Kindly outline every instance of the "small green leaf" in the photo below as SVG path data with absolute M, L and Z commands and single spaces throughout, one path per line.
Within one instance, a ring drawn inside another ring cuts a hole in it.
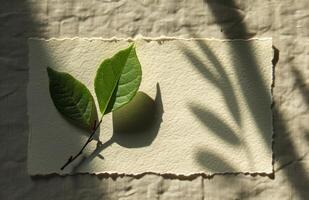
M 95 79 L 95 90 L 97 97 L 101 113 L 106 114 L 117 109 L 126 104 L 133 98 L 137 91 L 140 84 L 141 78 L 141 67 L 136 55 L 135 49 L 132 44 L 126 49 L 122 50 L 117 53 L 111 58 L 104 60 L 99 67 Z
M 95 105 L 94 100 L 90 92 L 84 84 L 74 78 L 70 74 L 56 71 L 48 67 L 47 70 L 49 78 L 49 84 L 50 94 L 54 104 L 59 112 L 67 118 L 76 125 L 89 130 L 92 130 L 95 122 L 97 119 L 97 113 Z

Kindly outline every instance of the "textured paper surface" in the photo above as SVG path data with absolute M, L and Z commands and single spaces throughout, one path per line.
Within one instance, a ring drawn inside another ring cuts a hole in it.
M 106 116 L 100 130 L 100 139 L 104 145 L 95 151 L 96 147 L 95 141 L 86 149 L 85 157 L 62 171 L 60 169 L 70 155 L 76 154 L 87 139 L 87 133 L 69 124 L 56 110 L 49 96 L 46 67 L 50 66 L 58 70 L 68 72 L 88 86 L 94 96 L 93 81 L 98 64 L 104 59 L 110 57 L 119 50 L 128 46 L 129 40 L 80 39 L 76 38 L 59 40 L 29 40 L 30 56 L 29 55 L 30 79 L 28 89 L 28 109 L 30 121 L 30 136 L 28 154 L 28 171 L 31 175 L 57 173 L 62 174 L 82 172 L 91 173 L 114 173 L 137 174 L 148 172 L 182 174 L 187 175 L 201 173 L 207 174 L 229 172 L 272 172 L 272 153 L 271 149 L 272 127 L 271 109 L 272 59 L 273 55 L 271 39 L 227 41 L 199 39 L 195 40 L 173 39 L 139 39 L 135 41 L 137 52 L 143 71 L 143 79 L 139 90 L 153 98 L 156 111 L 155 117 L 150 118 L 146 108 L 137 108 L 144 111 L 141 118 L 133 128 L 137 129 L 145 123 L 143 119 L 151 118 L 152 124 L 151 128 L 141 134 L 133 135 L 116 132 L 117 128 L 126 133 L 126 127 L 113 127 L 113 120 L 111 115 Z M 250 60 L 246 55 L 248 44 L 254 51 L 256 60 Z M 146 97 L 141 95 L 141 105 L 148 107 L 153 106 Z M 257 125 L 254 112 L 263 113 L 264 118 L 258 120 L 264 122 Z M 250 71 L 255 64 L 262 75 L 261 80 L 257 80 L 255 71 Z M 249 110 L 246 102 L 249 98 L 257 103 L 255 108 Z M 235 49 L 244 53 L 240 56 L 234 54 Z M 268 89 L 267 93 L 261 92 L 265 85 Z M 125 116 L 127 111 L 123 111 L 120 115 Z

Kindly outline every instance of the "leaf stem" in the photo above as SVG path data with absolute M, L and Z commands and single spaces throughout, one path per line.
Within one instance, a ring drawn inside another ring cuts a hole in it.
M 86 142 L 78 153 L 74 156 L 70 156 L 66 163 L 59 169 L 63 170 L 66 167 L 82 154 L 87 145 L 93 140 L 93 137 L 96 132 L 96 131 L 100 126 L 101 122 L 102 124 L 103 114 L 98 124 L 97 125 L 95 120 L 94 125 L 92 132 Z

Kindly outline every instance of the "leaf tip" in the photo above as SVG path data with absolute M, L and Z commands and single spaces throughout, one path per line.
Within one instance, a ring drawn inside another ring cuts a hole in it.
M 48 73 L 52 70 L 51 67 L 47 67 L 46 70 Z
M 129 47 L 130 51 L 132 49 L 135 49 L 135 44 L 136 43 L 132 42 Z
M 50 67 L 48 67 L 46 68 L 49 78 L 53 75 L 52 74 L 56 73 L 55 72 L 55 70 Z

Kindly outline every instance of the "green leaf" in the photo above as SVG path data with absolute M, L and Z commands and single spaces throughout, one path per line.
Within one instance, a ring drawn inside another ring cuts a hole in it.
M 97 113 L 93 97 L 87 87 L 68 73 L 59 72 L 52 69 L 48 67 L 47 70 L 49 78 L 49 84 L 50 94 L 54 104 L 59 112 L 67 118 L 73 123 L 80 127 L 92 130 L 95 122 L 97 119 Z
M 111 58 L 104 60 L 100 66 L 97 72 L 95 80 L 95 90 L 99 104 L 100 109 L 101 113 L 106 114 L 119 108 L 123 106 L 129 102 L 135 95 L 139 87 L 141 80 L 141 67 L 136 54 L 135 49 L 132 44 L 126 49 L 122 50 L 117 53 Z
M 140 85 L 142 76 L 142 72 L 140 63 L 137 56 L 134 46 L 129 55 L 126 63 L 124 67 L 120 78 L 117 87 L 114 92 L 112 98 L 109 103 L 105 113 L 108 113 L 116 110 L 120 108 L 130 102 L 136 94 Z

